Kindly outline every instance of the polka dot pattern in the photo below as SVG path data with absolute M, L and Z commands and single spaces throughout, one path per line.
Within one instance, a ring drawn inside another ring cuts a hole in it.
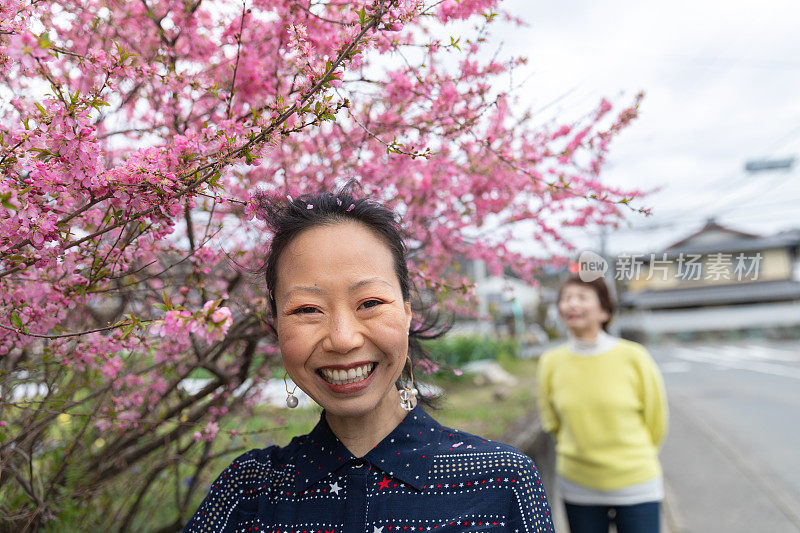
M 363 457 L 355 458 L 330 430 L 323 415 L 317 425 L 309 434 L 294 438 L 286 447 L 270 447 L 245 453 L 224 470 L 211 487 L 207 496 L 183 531 L 188 532 L 247 532 L 256 531 L 290 533 L 386 533 L 419 531 L 464 532 L 468 531 L 553 532 L 550 509 L 539 475 L 531 459 L 510 446 L 441 426 L 418 406 L 382 441 Z

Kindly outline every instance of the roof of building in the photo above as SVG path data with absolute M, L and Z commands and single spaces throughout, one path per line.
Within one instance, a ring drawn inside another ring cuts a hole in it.
M 626 307 L 640 309 L 659 309 L 746 303 L 780 301 L 800 299 L 800 282 L 789 280 L 778 280 L 695 287 L 653 291 L 646 290 L 639 292 L 622 294 L 620 303 Z
M 713 231 L 717 232 L 730 234 L 731 238 L 756 239 L 761 237 L 759 235 L 745 232 L 718 224 L 714 218 L 709 218 L 703 228 L 690 235 L 685 237 L 671 245 L 667 246 L 666 250 L 685 246 L 689 244 L 699 236 Z
M 677 257 L 683 254 L 697 254 L 754 252 L 769 249 L 791 247 L 800 247 L 800 229 L 788 230 L 774 235 L 764 236 L 739 231 L 716 223 L 715 219 L 709 219 L 705 226 L 700 230 L 676 242 L 655 254 L 643 254 L 641 260 L 647 264 L 651 258 L 662 259 L 669 259 Z

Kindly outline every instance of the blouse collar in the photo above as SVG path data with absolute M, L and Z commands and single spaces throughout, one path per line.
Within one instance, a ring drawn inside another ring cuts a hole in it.
M 568 345 L 573 352 L 579 355 L 596 355 L 604 352 L 612 348 L 619 339 L 610 335 L 601 329 L 595 339 L 589 340 L 583 340 L 579 339 L 570 333 L 568 333 Z
M 375 467 L 421 491 L 426 483 L 433 459 L 442 434 L 443 428 L 419 406 L 415 406 L 388 436 L 360 459 Z M 323 411 L 319 422 L 300 444 L 296 457 L 297 473 L 295 477 L 295 492 L 301 492 L 342 467 L 346 462 L 358 460 L 341 442 L 328 425 Z

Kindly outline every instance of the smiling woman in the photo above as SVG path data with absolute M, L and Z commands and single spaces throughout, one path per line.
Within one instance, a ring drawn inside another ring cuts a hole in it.
M 618 533 L 658 533 L 660 505 L 664 491 L 658 452 L 667 432 L 668 411 L 662 378 L 657 366 L 645 348 L 638 343 L 613 337 L 606 332 L 615 308 L 603 278 L 588 281 L 574 275 L 563 282 L 558 293 L 558 312 L 569 332 L 569 342 L 543 353 L 538 366 L 539 404 L 543 429 L 553 434 L 556 440 L 558 482 L 565 505 L 571 533 L 607 533 L 614 524 Z
M 324 409 L 319 422 L 310 434 L 294 438 L 288 446 L 252 450 L 239 457 L 220 475 L 184 531 L 307 531 L 380 533 L 399 530 L 552 532 L 549 506 L 537 471 L 531 459 L 509 446 L 441 426 L 418 406 L 410 392 L 414 364 L 427 356 L 418 340 L 438 335 L 436 325 L 414 306 L 403 238 L 393 213 L 375 202 L 355 196 L 346 189 L 335 194 L 326 192 L 294 199 L 262 198 L 262 213 L 274 233 L 264 270 L 275 328 L 285 369 L 294 382 Z

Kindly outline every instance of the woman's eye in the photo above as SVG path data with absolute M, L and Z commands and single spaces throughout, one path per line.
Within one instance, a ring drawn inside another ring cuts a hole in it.
M 292 312 L 292 314 L 310 314 L 314 313 L 318 311 L 316 308 L 309 306 L 305 306 L 297 309 Z
M 382 301 L 378 300 L 368 300 L 364 302 L 363 302 L 360 307 L 366 309 L 375 307 L 383 303 Z

